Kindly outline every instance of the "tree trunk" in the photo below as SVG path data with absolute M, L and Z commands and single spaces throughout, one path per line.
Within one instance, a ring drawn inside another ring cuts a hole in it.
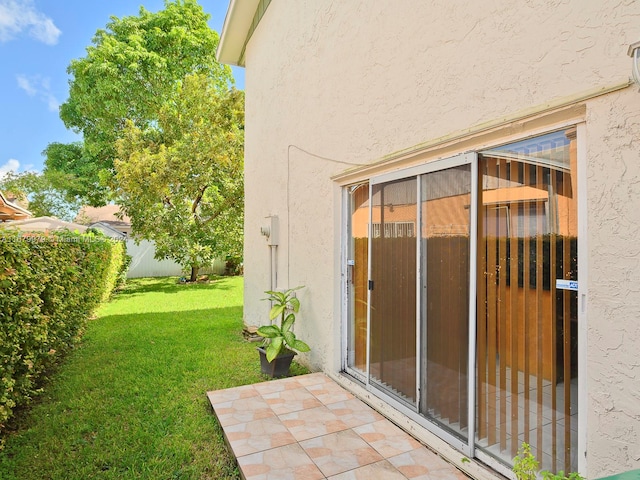
M 191 273 L 190 282 L 196 282 L 197 278 L 199 267 L 195 266 L 192 266 L 191 269 Z

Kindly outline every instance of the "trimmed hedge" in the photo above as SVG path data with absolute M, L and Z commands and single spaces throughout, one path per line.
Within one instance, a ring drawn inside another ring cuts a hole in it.
M 107 298 L 119 280 L 126 255 L 124 243 L 114 241 L 101 235 L 65 232 L 49 234 L 23 233 L 8 229 L 0 229 L 0 342 L 0 433 L 15 407 L 27 404 L 38 391 L 38 381 L 47 368 L 76 343 L 83 333 L 88 319 L 100 303 Z

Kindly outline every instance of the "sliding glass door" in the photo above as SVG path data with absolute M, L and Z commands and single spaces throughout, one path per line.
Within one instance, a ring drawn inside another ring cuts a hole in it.
M 467 164 L 421 175 L 421 279 L 422 307 L 419 319 L 421 328 L 421 399 L 420 412 L 446 430 L 464 439 L 468 438 L 468 378 L 469 324 L 470 314 L 469 310 L 471 217 L 470 211 L 472 186 L 471 173 L 471 164 Z
M 417 183 L 415 178 L 376 184 L 372 188 L 372 212 L 370 281 L 370 381 L 386 392 L 405 402 L 414 405 L 416 401 L 416 259 Z
M 529 444 L 543 469 L 577 471 L 578 293 L 577 162 L 576 131 L 575 127 L 483 151 L 440 160 L 373 178 L 369 183 L 350 187 L 348 204 L 347 293 L 347 368 L 372 390 L 466 453 L 508 470 L 523 441 Z
M 349 187 L 347 191 L 347 280 L 346 284 L 347 298 L 347 309 L 349 321 L 346 334 L 347 348 L 347 359 L 346 366 L 356 377 L 365 378 L 367 367 L 367 345 L 368 329 L 367 325 L 368 313 L 368 275 L 369 223 L 370 210 L 369 197 L 369 184 L 366 182 Z

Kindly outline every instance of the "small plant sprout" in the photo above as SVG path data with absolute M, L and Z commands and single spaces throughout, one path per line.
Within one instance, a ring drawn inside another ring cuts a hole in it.
M 537 473 L 540 468 L 539 463 L 531 452 L 530 444 L 522 443 L 521 447 L 518 451 L 518 455 L 514 458 L 514 462 L 512 470 L 516 476 L 517 480 L 535 480 L 538 478 Z M 542 480 L 586 480 L 579 473 L 575 472 L 566 473 L 562 470 L 555 473 L 546 470 L 540 472 Z
M 531 452 L 531 448 L 529 444 L 525 443 L 522 443 L 517 455 L 514 459 L 514 462 L 512 470 L 516 476 L 517 480 L 536 480 L 539 467 L 539 463 Z
M 566 474 L 562 470 L 555 474 L 549 471 L 542 471 L 541 473 L 543 480 L 586 480 L 579 473 L 575 472 L 571 472 Z

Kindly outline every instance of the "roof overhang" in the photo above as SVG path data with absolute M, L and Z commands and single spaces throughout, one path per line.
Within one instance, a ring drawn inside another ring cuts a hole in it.
M 244 61 L 243 57 L 244 49 L 252 24 L 260 0 L 231 0 L 225 19 L 216 54 L 217 60 L 221 63 L 237 66 L 244 66 Z
M 27 218 L 31 216 L 31 212 L 23 208 L 8 201 L 1 191 L 0 194 L 0 220 L 11 220 Z

